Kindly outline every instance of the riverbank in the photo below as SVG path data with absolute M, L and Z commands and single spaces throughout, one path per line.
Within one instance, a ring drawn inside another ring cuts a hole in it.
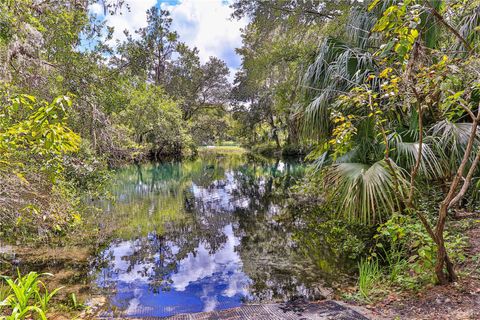
M 374 319 L 400 319 L 459 320 L 471 320 L 480 319 L 480 214 L 473 214 L 468 217 L 451 222 L 472 225 L 465 231 L 470 243 L 465 251 L 465 260 L 457 265 L 458 281 L 447 285 L 438 285 L 430 284 L 418 290 L 403 290 L 391 288 L 373 302 L 360 304 L 371 312 Z
M 234 153 L 240 154 L 248 152 L 249 151 L 244 148 L 239 146 L 203 146 L 198 148 L 198 152 L 200 155 L 203 154 L 209 153 L 226 154 L 230 154 Z
M 439 320 L 462 319 L 480 319 L 480 217 L 478 214 L 468 219 L 474 224 L 467 232 L 469 242 L 469 246 L 466 251 L 466 260 L 456 268 L 461 278 L 457 282 L 442 286 L 430 286 L 415 294 L 404 292 L 397 295 L 390 296 L 372 307 L 374 310 L 387 317 L 394 316 L 398 316 L 402 319 L 434 319 Z
M 198 159 L 181 162 L 132 166 L 116 170 L 110 191 L 117 201 L 99 201 L 91 216 L 69 234 L 70 240 L 48 245 L 12 245 L 0 255 L 9 259 L 9 274 L 15 274 L 17 266 L 23 274 L 33 271 L 54 273 L 53 277 L 44 278 L 50 289 L 64 287 L 54 299 L 52 319 L 102 319 L 124 314 L 129 317 L 158 318 L 174 313 L 196 313 L 208 307 L 231 310 L 208 314 L 220 317 L 242 314 L 238 306 L 250 307 L 284 301 L 295 310 L 299 296 L 322 305 L 330 300 L 346 299 L 348 308 L 360 307 L 361 312 L 371 319 L 439 319 L 448 314 L 453 319 L 475 319 L 479 301 L 480 224 L 477 216 L 449 222 L 449 230 L 457 234 L 466 233 L 471 242 L 459 267 L 460 282 L 447 286 L 428 285 L 425 289 L 408 290 L 389 286 L 379 279 L 371 302 L 360 299 L 355 281 L 355 259 L 365 251 L 365 239 L 356 237 L 360 227 L 329 219 L 314 201 L 301 192 L 301 199 L 294 198 L 289 188 L 297 184 L 305 169 L 304 164 L 252 156 L 236 146 L 224 148 L 205 148 Z M 354 254 L 353 267 L 338 257 L 348 251 L 347 257 Z M 291 214 L 281 215 L 284 209 L 289 209 Z M 244 297 L 253 297 L 258 300 L 246 301 Z

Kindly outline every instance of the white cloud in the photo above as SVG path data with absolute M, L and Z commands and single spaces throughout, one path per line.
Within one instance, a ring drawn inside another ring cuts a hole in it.
M 185 291 L 188 285 L 211 276 L 217 273 L 222 273 L 216 277 L 221 277 L 223 281 L 228 282 L 228 288 L 224 293 L 226 297 L 231 297 L 238 293 L 246 293 L 246 289 L 247 277 L 240 268 L 242 264 L 239 254 L 235 251 L 235 247 L 238 245 L 240 240 L 234 235 L 232 226 L 231 224 L 224 227 L 223 232 L 227 238 L 226 242 L 219 250 L 212 254 L 206 247 L 204 243 L 200 244 L 194 254 L 190 253 L 186 258 L 180 261 L 178 271 L 172 275 L 172 287 L 177 291 Z M 233 281 L 236 283 L 231 283 Z
M 101 4 L 99 3 L 94 3 L 90 5 L 89 9 L 92 14 L 101 15 L 103 15 L 104 10 Z
M 90 12 L 97 14 L 100 18 L 104 18 L 108 26 L 114 27 L 113 42 L 110 44 L 115 44 L 116 40 L 124 41 L 125 39 L 124 30 L 128 30 L 133 35 L 134 31 L 147 25 L 147 18 L 146 11 L 157 4 L 157 0 L 126 0 L 121 12 L 114 15 L 103 16 L 103 7 L 97 3 L 90 6 Z M 127 5 L 131 9 L 127 11 Z
M 176 3 L 172 0 L 168 1 L 162 0 L 126 0 L 121 14 L 103 16 L 103 6 L 95 2 L 89 9 L 92 14 L 96 14 L 100 20 L 105 19 L 108 26 L 114 27 L 113 40 L 108 44 L 115 45 L 117 40 L 121 41 L 125 40 L 124 30 L 128 30 L 135 37 L 134 31 L 147 25 L 146 11 L 161 2 L 161 7 L 170 11 L 173 20 L 172 29 L 178 32 L 181 41 L 192 47 L 198 47 L 201 61 L 206 62 L 210 56 L 215 56 L 225 61 L 231 70 L 229 80 L 233 82 L 234 75 L 240 64 L 240 57 L 235 53 L 235 49 L 242 46 L 241 30 L 247 23 L 246 19 L 239 20 L 231 18 L 232 10 L 229 6 L 229 1 L 223 0 L 180 0 Z M 130 9 L 128 11 L 126 4 Z
M 140 240 L 126 241 L 120 241 L 111 245 L 104 253 L 104 259 L 111 259 L 109 267 L 101 273 L 105 279 L 100 279 L 100 283 L 110 284 L 115 283 L 117 287 L 117 293 L 123 294 L 122 300 L 127 306 L 126 314 L 132 316 L 165 307 L 165 311 L 176 313 L 175 308 L 183 308 L 182 303 L 201 300 L 203 311 L 212 311 L 218 306 L 220 295 L 224 299 L 233 298 L 238 295 L 248 296 L 248 287 L 251 281 L 242 270 L 242 262 L 236 247 L 240 244 L 240 240 L 234 233 L 232 223 L 223 228 L 223 232 L 226 237 L 226 241 L 218 251 L 211 253 L 202 241 L 193 253 L 189 253 L 184 259 L 178 261 L 178 270 L 171 275 L 172 285 L 172 290 L 160 293 L 164 296 L 157 297 L 150 291 L 149 284 L 155 275 L 153 261 L 137 263 L 132 266 L 129 258 L 136 254 L 143 244 Z M 175 252 L 180 249 L 171 242 L 165 244 Z M 219 293 L 215 287 L 223 286 L 227 287 Z M 158 252 L 154 257 L 159 258 Z M 187 300 L 181 302 L 182 297 Z M 196 284 L 190 288 L 190 284 Z
M 246 20 L 237 20 L 231 18 L 232 10 L 227 2 L 223 0 L 180 0 L 178 4 L 170 4 L 163 3 L 161 7 L 168 10 L 172 13 L 173 22 L 172 27 L 180 34 L 180 40 L 192 47 L 197 47 L 202 62 L 207 61 L 210 56 L 215 56 L 225 60 L 232 72 L 241 63 L 239 58 L 235 53 L 234 49 L 241 46 L 241 30 L 246 24 Z

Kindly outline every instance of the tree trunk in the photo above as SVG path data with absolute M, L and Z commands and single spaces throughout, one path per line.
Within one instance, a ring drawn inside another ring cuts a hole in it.
M 453 264 L 450 260 L 446 251 L 443 234 L 449 209 L 461 200 L 469 187 L 471 183 L 471 179 L 477 167 L 480 160 L 480 151 L 477 150 L 476 157 L 472 163 L 465 179 L 464 177 L 464 173 L 469 161 L 474 145 L 478 124 L 480 120 L 480 107 L 476 116 L 470 111 L 471 116 L 473 121 L 469 139 L 467 145 L 462 161 L 454 177 L 450 186 L 449 191 L 445 198 L 440 205 L 439 215 L 435 231 L 435 235 L 437 246 L 437 260 L 435 270 L 439 282 L 443 284 L 449 281 L 456 281 L 458 278 L 454 270 Z M 448 273 L 448 278 L 444 271 L 445 265 Z M 458 188 L 463 180 L 463 183 L 459 191 Z
M 270 114 L 270 126 L 272 127 L 273 133 L 273 137 L 275 140 L 277 147 L 277 149 L 281 150 L 281 146 L 277 131 L 279 131 L 278 130 L 275 125 L 274 121 L 273 114 Z
M 448 213 L 448 204 L 444 202 L 441 205 L 439 212 L 439 219 L 435 233 L 435 241 L 437 245 L 437 259 L 435 268 L 435 272 L 438 280 L 440 284 L 445 284 L 449 282 L 456 281 L 458 278 L 455 272 L 453 264 L 449 258 L 445 245 L 444 240 L 444 229 L 446 217 Z M 446 275 L 444 269 L 446 265 L 447 271 Z

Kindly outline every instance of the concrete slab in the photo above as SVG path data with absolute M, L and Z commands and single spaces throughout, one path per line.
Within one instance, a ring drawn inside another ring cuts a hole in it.
M 340 303 L 330 300 L 314 302 L 297 301 L 280 304 L 269 304 L 247 305 L 235 308 L 217 311 L 188 314 L 181 314 L 164 318 L 145 318 L 136 320 L 160 319 L 169 320 L 370 320 L 366 316 Z

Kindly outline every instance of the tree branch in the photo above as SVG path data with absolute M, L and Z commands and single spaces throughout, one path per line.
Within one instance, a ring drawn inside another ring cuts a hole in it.
M 461 189 L 458 193 L 451 201 L 449 205 L 449 207 L 451 207 L 458 203 L 464 196 L 467 191 L 469 187 L 474 174 L 478 165 L 480 161 L 480 149 L 479 149 L 473 162 L 465 179 Z
M 258 3 L 261 5 L 270 7 L 272 9 L 285 12 L 292 13 L 299 13 L 296 10 L 272 5 L 270 1 L 261 1 Z M 318 12 L 313 10 L 305 9 L 300 11 L 303 13 L 313 15 L 326 18 L 331 19 L 338 15 L 335 14 Z M 268 6 L 266 3 L 268 2 Z
M 407 202 L 408 206 L 411 207 L 413 202 L 413 197 L 415 185 L 415 179 L 418 173 L 419 168 L 421 163 L 423 152 L 422 154 L 423 148 L 423 124 L 422 109 L 421 104 L 418 108 L 419 140 L 419 148 L 417 157 L 415 165 L 412 169 L 410 183 L 410 187 L 409 194 Z M 420 105 L 419 95 L 416 89 L 412 86 L 413 91 L 417 99 L 417 104 L 418 102 Z
M 473 50 L 469 43 L 466 40 L 462 35 L 446 21 L 445 20 L 443 16 L 434 8 L 428 0 L 424 1 L 424 2 L 429 8 L 432 13 L 438 20 L 441 23 L 461 41 L 465 47 L 466 50 L 470 52 Z

